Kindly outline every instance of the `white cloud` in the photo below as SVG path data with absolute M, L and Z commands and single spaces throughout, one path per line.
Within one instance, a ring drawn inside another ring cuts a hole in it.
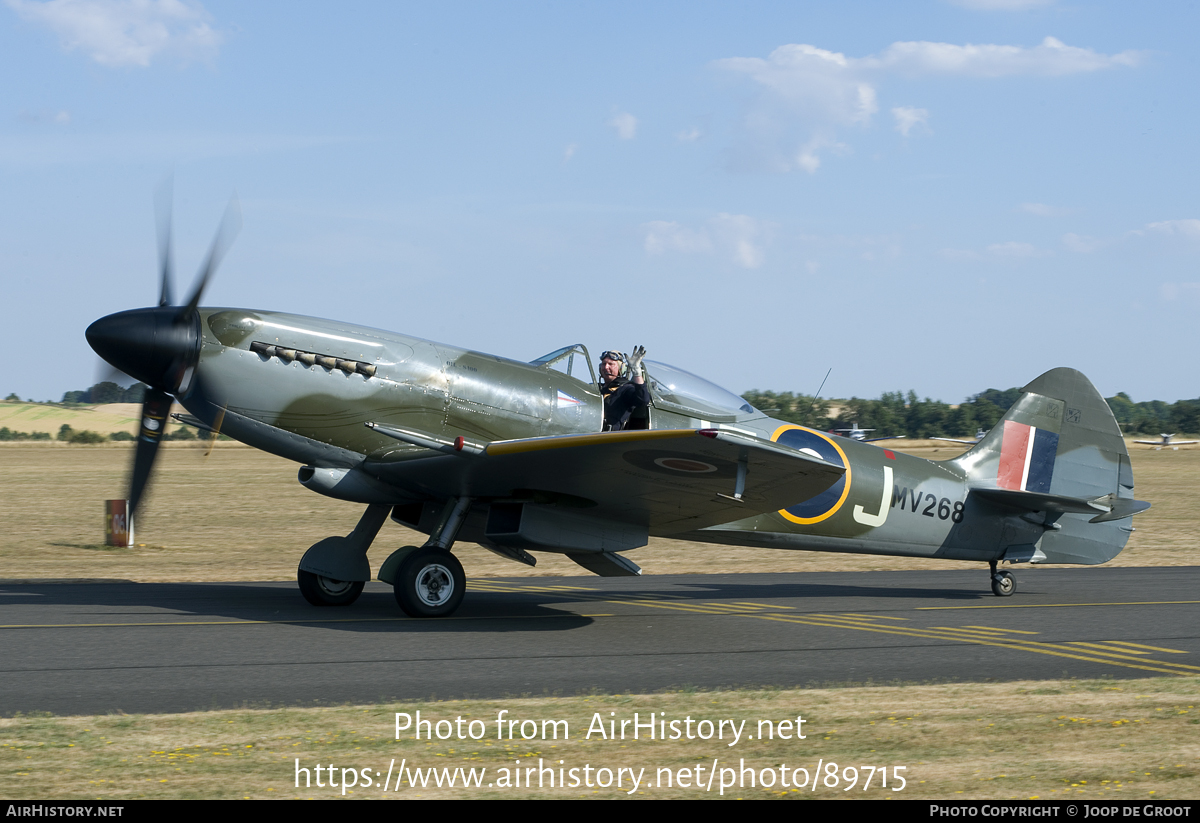
M 609 121 L 609 125 L 615 128 L 620 139 L 626 140 L 635 138 L 638 122 L 637 118 L 630 113 L 624 112 L 616 115 Z
M 862 58 L 861 64 L 866 67 L 909 75 L 930 74 L 948 74 L 981 77 L 996 77 L 1020 75 L 1051 76 L 1088 72 L 1115 67 L 1131 67 L 1137 65 L 1141 57 L 1140 52 L 1128 51 L 1109 56 L 1089 49 L 1068 46 L 1054 37 L 1046 37 L 1040 45 L 1031 48 L 990 44 L 972 44 L 960 45 L 922 41 L 892 43 L 877 57 Z
M 714 67 L 748 79 L 760 91 L 745 117 L 745 142 L 755 165 L 782 171 L 801 169 L 812 173 L 820 164 L 821 148 L 844 147 L 837 139 L 838 129 L 868 126 L 879 107 L 877 85 L 889 75 L 920 76 L 951 75 L 984 78 L 1019 76 L 1056 76 L 1136 65 L 1141 55 L 1133 50 L 1111 55 L 1068 45 L 1050 36 L 1034 47 L 988 44 L 956 44 L 922 41 L 895 42 L 876 55 L 856 58 L 807 44 L 789 44 L 778 47 L 765 58 L 739 57 L 716 60 Z M 929 110 L 913 107 L 892 108 L 897 130 L 907 137 L 915 127 L 927 125 Z
M 733 260 L 736 264 L 745 268 L 756 268 L 762 265 L 764 259 L 762 243 L 767 233 L 765 224 L 745 215 L 733 215 L 723 213 L 709 221 L 712 232 L 717 238 L 718 244 L 729 250 Z
M 679 132 L 676 136 L 678 141 L 683 142 L 692 142 L 698 140 L 703 135 L 699 128 L 692 128 L 692 129 Z
M 927 131 L 928 127 L 927 123 L 929 114 L 927 109 L 908 107 L 893 107 L 891 112 L 895 120 L 896 130 L 900 132 L 904 137 L 908 137 L 910 133 L 915 127 L 920 126 Z
M 742 268 L 758 268 L 764 261 L 764 246 L 770 235 L 771 225 L 748 216 L 722 213 L 710 219 L 699 229 L 693 229 L 672 221 L 653 221 L 642 226 L 645 233 L 644 246 L 647 253 L 660 254 L 670 251 L 686 253 L 720 254 Z
M 1158 233 L 1178 236 L 1193 237 L 1200 237 L 1200 219 L 1178 219 L 1152 223 L 1146 226 L 1147 230 Z
M 193 0 L 51 0 L 44 2 L 29 0 L 5 0 L 8 6 L 25 20 L 46 26 L 57 34 L 63 47 L 68 50 L 80 49 L 100 65 L 146 67 L 159 56 L 173 54 L 185 60 L 210 58 L 215 55 L 223 37 L 207 24 L 210 17 L 204 8 Z
M 566 162 L 572 159 L 578 148 L 577 143 L 571 143 L 564 148 L 563 155 L 563 162 Z

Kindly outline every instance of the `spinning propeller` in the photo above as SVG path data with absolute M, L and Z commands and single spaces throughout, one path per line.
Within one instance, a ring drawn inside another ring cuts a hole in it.
M 230 200 L 189 298 L 181 305 L 172 305 L 173 254 L 172 245 L 171 190 L 168 182 L 156 197 L 160 283 L 159 307 L 123 311 L 97 320 L 86 330 L 86 338 L 97 354 L 119 371 L 145 383 L 148 387 L 145 394 L 128 495 L 130 517 L 135 512 L 146 488 L 166 425 L 174 394 L 183 394 L 188 390 L 198 363 L 201 342 L 200 317 L 197 308 L 204 290 L 236 236 L 241 224 L 240 211 L 236 198 Z

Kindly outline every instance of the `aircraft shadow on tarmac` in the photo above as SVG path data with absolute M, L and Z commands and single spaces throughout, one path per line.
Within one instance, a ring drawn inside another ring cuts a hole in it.
M 8 611 L 0 623 L 46 625 L 181 622 L 259 621 L 359 633 L 403 632 L 494 633 L 573 630 L 595 622 L 587 613 L 603 611 L 614 602 L 632 606 L 640 603 L 686 607 L 720 601 L 785 601 L 789 612 L 803 613 L 806 601 L 819 611 L 864 609 L 864 600 L 945 603 L 961 603 L 994 599 L 983 587 L 972 590 L 978 576 L 949 571 L 945 586 L 929 586 L 928 572 L 890 573 L 890 585 L 857 585 L 851 582 L 858 573 L 838 574 L 848 582 L 800 582 L 795 579 L 812 575 L 777 575 L 765 574 L 620 578 L 556 578 L 486 579 L 470 590 L 455 617 L 446 619 L 413 619 L 401 614 L 389 587 L 370 583 L 357 602 L 349 608 L 315 608 L 307 604 L 292 583 L 174 583 L 0 584 L 0 608 Z M 898 574 L 923 575 L 911 587 L 893 578 Z

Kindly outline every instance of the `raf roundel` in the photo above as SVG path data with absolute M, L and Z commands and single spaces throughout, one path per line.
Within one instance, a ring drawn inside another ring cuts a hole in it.
M 779 427 L 772 436 L 772 440 L 846 469 L 845 474 L 821 494 L 779 511 L 780 515 L 790 521 L 801 524 L 813 524 L 826 520 L 839 510 L 847 498 L 851 481 L 851 467 L 841 447 L 829 435 L 795 425 Z
M 680 472 L 697 474 L 714 472 L 718 470 L 716 466 L 706 462 L 676 457 L 661 457 L 654 460 L 654 463 L 660 467 Z

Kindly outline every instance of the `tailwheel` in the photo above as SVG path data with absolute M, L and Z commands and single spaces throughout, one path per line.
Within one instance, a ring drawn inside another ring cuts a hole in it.
M 991 587 L 994 595 L 1001 597 L 1011 596 L 1015 591 L 1016 585 L 1014 576 L 1008 571 L 998 572 L 993 574 L 991 580 Z
M 305 599 L 312 605 L 320 607 L 325 606 L 346 606 L 352 604 L 359 597 L 365 585 L 365 581 L 340 581 L 298 569 L 297 579 L 300 590 Z
M 435 547 L 423 547 L 408 554 L 402 561 L 394 579 L 394 592 L 396 600 L 403 611 L 411 617 L 442 617 L 451 615 L 461 603 L 465 593 L 465 574 L 460 563 L 451 552 Z

